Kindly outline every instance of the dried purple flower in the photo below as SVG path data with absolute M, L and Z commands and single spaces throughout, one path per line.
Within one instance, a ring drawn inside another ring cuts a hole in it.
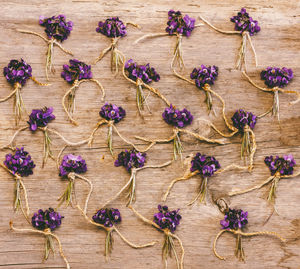
M 195 157 L 193 158 L 191 162 L 191 166 L 190 170 L 191 172 L 198 171 L 201 176 L 206 177 L 211 177 L 215 172 L 221 168 L 221 167 L 218 161 L 213 156 L 201 155 L 201 153 L 197 153 Z
M 252 129 L 254 129 L 257 119 L 257 115 L 256 117 L 253 113 L 244 111 L 243 109 L 238 109 L 234 114 L 232 118 L 231 117 L 234 127 L 236 128 L 241 132 L 243 132 L 245 127 L 248 126 Z
M 109 18 L 104 21 L 99 21 L 98 26 L 96 29 L 96 32 L 100 33 L 110 38 L 124 37 L 126 34 L 126 27 L 124 23 L 117 17 L 113 17 Z
M 53 113 L 53 107 L 48 107 L 50 108 L 45 107 L 42 109 L 33 109 L 29 117 L 29 121 L 26 122 L 29 124 L 30 131 L 36 131 L 38 127 L 46 127 L 49 122 L 55 119 L 55 115 L 51 113 Z
M 164 206 L 158 205 L 158 208 L 159 212 L 155 214 L 154 215 L 154 223 L 156 223 L 162 230 L 167 229 L 172 233 L 174 233 L 178 225 L 180 224 L 181 216 L 178 212 L 179 212 L 179 209 L 171 211 L 169 211 L 168 206 Z
M 30 154 L 26 151 L 25 152 L 24 147 L 20 148 L 16 148 L 16 150 L 14 154 L 6 154 L 4 164 L 13 174 L 20 175 L 21 177 L 25 177 L 30 175 L 33 174 L 33 168 L 36 166 L 31 158 Z
M 62 218 L 64 218 L 60 213 L 55 211 L 53 208 L 50 208 L 44 211 L 41 209 L 36 213 L 32 216 L 32 226 L 37 229 L 40 230 L 51 229 L 51 231 L 52 231 L 60 226 Z
M 117 105 L 105 103 L 104 107 L 103 105 L 99 113 L 100 116 L 105 119 L 109 121 L 114 121 L 114 123 L 118 123 L 119 122 L 125 117 L 126 113 L 126 111 L 121 107 L 115 106 Z
M 191 112 L 184 108 L 185 109 L 181 110 L 176 109 L 171 103 L 170 107 L 166 108 L 163 113 L 162 116 L 165 122 L 176 127 L 181 128 L 191 124 L 193 120 L 193 116 L 192 116 Z
M 265 163 L 269 168 L 272 176 L 278 173 L 282 176 L 288 175 L 292 175 L 294 170 L 294 165 L 295 167 L 296 163 L 292 155 L 290 154 L 288 155 L 284 155 L 283 157 L 275 156 L 277 157 L 271 156 L 267 156 L 264 161 Z
M 134 149 L 130 150 L 126 150 L 119 153 L 117 158 L 114 164 L 116 167 L 123 166 L 125 167 L 128 172 L 131 172 L 131 169 L 134 168 L 138 168 L 143 167 L 146 161 L 146 158 L 147 154 L 145 153 L 139 152 Z
M 120 223 L 122 219 L 121 216 L 120 212 L 118 209 L 110 208 L 104 208 L 106 209 L 102 209 L 98 210 L 92 218 L 94 222 L 104 225 L 106 227 L 111 227 L 115 224 Z
M 248 222 L 248 212 L 246 212 L 240 209 L 236 210 L 237 209 L 231 209 L 229 208 L 225 215 L 224 219 L 220 221 L 220 223 L 223 229 L 233 229 L 235 230 L 244 228 Z
M 66 177 L 69 173 L 73 172 L 77 174 L 81 174 L 86 172 L 87 170 L 87 166 L 85 161 L 82 157 L 78 155 L 68 154 L 63 157 L 61 164 L 59 168 L 59 176 L 64 177 Z
M 32 69 L 30 65 L 26 63 L 22 58 L 21 61 L 17 60 L 11 60 L 8 65 L 7 67 L 4 67 L 3 72 L 4 75 L 7 80 L 11 85 L 15 85 L 17 83 L 21 84 L 23 86 L 25 85 L 28 79 L 32 77 Z
M 183 16 L 181 12 L 179 11 L 169 10 L 168 15 L 168 19 L 166 31 L 169 35 L 178 34 L 189 37 L 195 26 L 195 19 L 190 17 L 187 15 Z
M 76 59 L 71 59 L 73 60 L 69 60 L 70 65 L 63 65 L 63 70 L 61 74 L 61 77 L 65 79 L 68 83 L 72 84 L 77 80 L 79 81 L 83 79 L 90 79 L 92 78 L 91 65 L 88 65 Z
M 190 76 L 191 79 L 195 79 L 195 83 L 197 87 L 201 89 L 204 88 L 205 84 L 213 85 L 218 75 L 218 67 L 216 66 L 209 66 L 201 65 L 201 67 L 197 69 L 198 68 L 194 68 Z
M 293 73 L 292 69 L 289 69 L 284 67 L 280 69 L 281 68 L 275 67 L 267 67 L 265 71 L 264 69 L 261 73 L 261 79 L 264 80 L 266 85 L 271 88 L 278 87 L 282 88 L 286 86 L 290 81 L 293 77 Z
M 139 79 L 145 83 L 148 84 L 152 82 L 153 81 L 157 82 L 160 80 L 160 76 L 159 75 L 153 67 L 150 67 L 149 63 L 145 65 L 139 65 L 136 63 L 131 59 L 125 63 L 125 69 L 129 78 L 134 81 L 136 81 Z
M 44 27 L 46 28 L 45 31 L 49 39 L 53 38 L 58 41 L 62 42 L 67 39 L 71 32 L 73 27 L 73 22 L 71 21 L 66 21 L 66 19 L 65 15 L 59 15 L 46 18 L 48 17 L 40 16 L 39 20 L 39 24 Z
M 230 20 L 235 23 L 235 29 L 236 31 L 240 31 L 241 34 L 246 31 L 248 31 L 250 35 L 251 36 L 257 33 L 261 30 L 260 26 L 258 25 L 258 21 L 252 19 L 254 18 L 250 17 L 245 8 L 242 8 L 240 12 L 238 12 L 237 16 L 233 16 Z

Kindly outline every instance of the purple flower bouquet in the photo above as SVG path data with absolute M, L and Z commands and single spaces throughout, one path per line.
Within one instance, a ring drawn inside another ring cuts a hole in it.
M 31 34 L 39 37 L 45 41 L 48 45 L 46 62 L 46 75 L 48 81 L 49 79 L 48 72 L 54 72 L 53 61 L 53 51 L 54 45 L 58 46 L 62 51 L 70 55 L 74 55 L 63 47 L 62 47 L 61 43 L 68 38 L 73 28 L 73 21 L 67 21 L 65 15 L 57 15 L 59 16 L 45 17 L 40 15 L 39 21 L 39 25 L 45 28 L 46 37 L 38 33 L 32 31 L 24 30 L 16 30 L 22 33 Z
M 78 123 L 74 120 L 72 116 L 75 110 L 75 95 L 76 91 L 81 83 L 90 81 L 96 83 L 102 92 L 102 100 L 104 100 L 105 94 L 104 89 L 102 85 L 98 80 L 94 79 L 91 70 L 91 65 L 88 65 L 76 59 L 71 59 L 73 60 L 69 60 L 69 65 L 63 65 L 63 70 L 61 76 L 65 81 L 72 85 L 70 89 L 67 91 L 63 97 L 62 102 L 63 107 L 68 117 L 73 124 L 78 125 Z

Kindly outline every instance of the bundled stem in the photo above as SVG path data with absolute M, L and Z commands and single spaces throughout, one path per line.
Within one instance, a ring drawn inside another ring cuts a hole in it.
M 0 167 L 2 167 L 2 168 L 13 176 L 14 176 L 15 180 L 15 191 L 14 189 L 15 196 L 13 206 L 14 210 L 16 211 L 20 208 L 23 214 L 27 221 L 29 219 L 30 211 L 28 200 L 28 197 L 26 188 L 23 182 L 23 180 L 21 176 L 17 174 L 15 174 L 4 165 L 5 164 L 0 163 Z M 21 195 L 23 189 L 23 193 L 25 202 L 25 206 L 26 212 L 25 212 L 21 199 Z
M 184 257 L 184 252 L 185 254 L 184 248 L 182 242 L 178 236 L 170 232 L 170 230 L 166 229 L 161 229 L 157 224 L 150 220 L 146 218 L 130 205 L 128 207 L 132 210 L 137 217 L 147 224 L 152 226 L 159 230 L 165 234 L 165 240 L 162 249 L 162 257 L 164 261 L 165 265 L 165 269 L 167 266 L 167 258 L 171 253 L 173 251 L 176 260 L 177 268 L 179 269 L 183 269 Z M 179 258 L 176 251 L 174 242 L 173 238 L 177 240 L 180 246 L 181 250 L 181 257 Z
M 103 229 L 107 232 L 105 243 L 105 250 L 104 254 L 106 257 L 107 259 L 109 252 L 110 254 L 113 247 L 113 243 L 112 232 L 114 232 L 115 231 L 125 243 L 131 247 L 136 249 L 148 247 L 152 246 L 157 243 L 154 241 L 146 244 L 140 245 L 138 245 L 134 244 L 124 237 L 118 229 L 114 226 L 110 227 L 106 227 L 103 225 L 95 222 L 88 217 L 85 212 L 81 209 L 79 205 L 76 206 L 86 220 L 88 222 L 93 225 L 94 225 Z
M 244 70 L 242 73 L 249 82 L 251 84 L 258 89 L 265 92 L 269 92 L 273 93 L 273 104 L 271 108 L 267 110 L 268 111 L 259 116 L 260 118 L 265 116 L 271 112 L 273 116 L 277 116 L 278 122 L 280 119 L 280 118 L 279 111 L 280 113 L 279 106 L 279 92 L 280 92 L 288 94 L 295 94 L 297 97 L 297 99 L 289 103 L 292 104 L 292 105 L 298 103 L 300 100 L 300 94 L 298 91 L 292 90 L 287 90 L 277 87 L 271 88 L 267 88 L 261 87 L 254 82 L 247 74 Z
M 199 192 L 195 198 L 190 202 L 188 204 L 189 206 L 193 204 L 199 199 L 199 202 L 202 203 L 202 202 L 206 203 L 205 201 L 206 197 L 207 189 L 208 178 L 206 177 L 205 177 L 201 179 L 201 183 Z
M 160 165 L 150 165 L 138 168 L 132 168 L 131 170 L 131 174 L 130 178 L 125 185 L 121 188 L 119 192 L 117 193 L 102 206 L 104 208 L 109 204 L 115 200 L 126 190 L 127 190 L 126 199 L 127 197 L 127 202 L 126 206 L 128 207 L 132 205 L 135 201 L 136 199 L 136 195 L 135 190 L 136 192 L 136 175 L 138 171 L 149 168 L 162 168 L 167 166 L 171 164 L 172 162 L 173 161 L 169 161 Z
M 66 258 L 63 252 L 61 243 L 58 236 L 52 233 L 50 229 L 46 229 L 43 231 L 31 229 L 25 229 L 15 228 L 12 221 L 10 221 L 10 227 L 13 231 L 20 232 L 33 232 L 31 233 L 41 234 L 45 236 L 47 241 L 47 237 L 51 237 L 55 239 L 57 242 L 59 247 L 59 251 L 61 256 L 66 264 L 66 268 L 69 269 L 70 269 L 70 266 L 67 259 Z M 46 249 L 45 251 L 45 258 L 46 256 Z M 52 245 L 53 247 L 53 244 Z
M 135 136 L 136 139 L 144 141 L 150 143 L 147 149 L 148 150 L 149 149 L 156 144 L 160 143 L 161 144 L 168 143 L 172 141 L 173 143 L 173 152 L 174 158 L 176 161 L 176 155 L 178 154 L 182 154 L 182 145 L 179 139 L 179 137 L 180 133 L 184 133 L 189 135 L 197 139 L 197 140 L 209 143 L 222 145 L 226 144 L 224 142 L 220 140 L 207 138 L 198 134 L 185 129 L 180 129 L 174 126 L 173 131 L 173 135 L 166 139 L 151 139 L 139 136 Z
M 257 68 L 258 64 L 256 52 L 249 33 L 250 32 L 246 31 L 242 33 L 242 39 L 241 46 L 240 46 L 238 59 L 236 64 L 236 68 L 240 70 L 242 69 L 243 65 L 244 65 L 246 69 L 246 48 L 247 40 L 248 40 L 255 59 L 255 64 Z M 241 35 L 241 32 L 239 31 L 226 31 L 218 28 L 213 25 L 201 16 L 199 16 L 200 19 L 209 26 L 216 31 L 223 34 L 236 34 Z
M 62 105 L 68 117 L 72 124 L 77 125 L 79 124 L 74 120 L 72 116 L 75 111 L 75 95 L 76 91 L 81 83 L 86 82 L 92 82 L 96 83 L 101 90 L 102 92 L 102 96 L 101 100 L 103 101 L 105 97 L 105 91 L 102 85 L 98 80 L 91 78 L 92 79 L 88 79 L 76 80 L 74 81 L 71 88 L 66 92 L 62 99 Z
M 183 56 L 182 51 L 182 34 L 176 34 L 177 40 L 176 38 L 176 43 L 174 51 L 173 56 L 171 63 L 171 68 L 173 69 L 177 63 L 179 67 L 181 70 L 184 66 Z
M 121 134 L 115 125 L 113 121 L 108 121 L 104 119 L 100 120 L 102 121 L 99 121 L 93 130 L 88 140 L 88 143 L 89 147 L 92 147 L 93 142 L 95 134 L 100 127 L 105 124 L 109 125 L 108 126 L 108 130 L 107 143 L 110 151 L 113 157 L 113 148 L 112 139 L 113 129 L 121 139 L 127 144 L 131 146 L 138 151 L 143 152 L 145 152 L 149 150 L 153 145 L 151 144 L 144 149 L 141 149 L 131 142 Z
M 47 235 L 45 237 L 45 251 L 44 260 L 47 260 L 49 256 L 50 252 L 51 250 L 54 255 L 55 250 L 54 247 L 54 243 L 52 237 L 53 236 Z
M 213 251 L 216 257 L 222 260 L 225 260 L 225 258 L 217 253 L 216 247 L 217 241 L 223 233 L 227 232 L 237 235 L 237 240 L 235 254 L 239 260 L 244 260 L 245 257 L 244 252 L 242 245 L 242 237 L 249 237 L 263 235 L 267 235 L 277 237 L 281 242 L 285 242 L 285 238 L 284 240 L 279 234 L 275 232 L 265 231 L 249 233 L 245 233 L 240 230 L 240 229 L 237 230 L 231 229 L 223 230 L 221 230 L 217 235 L 214 241 L 213 246 Z
M 83 211 L 84 213 L 85 214 L 86 214 L 89 200 L 93 190 L 93 185 L 91 181 L 85 177 L 82 176 L 82 175 L 71 172 L 71 173 L 68 174 L 68 179 L 69 181 L 66 189 L 64 193 L 59 197 L 58 201 L 60 201 L 58 207 L 64 202 L 66 202 L 66 206 L 68 207 L 70 203 L 73 207 L 72 202 L 72 195 L 74 195 L 74 197 L 76 197 L 75 192 L 75 179 L 78 178 L 88 183 L 90 187 L 89 192 L 86 198 Z M 75 198 L 75 204 L 77 205 L 77 202 Z
M 45 165 L 49 157 L 50 158 L 54 160 L 56 160 L 55 159 L 51 150 L 51 147 L 52 141 L 48 133 L 48 129 L 46 126 L 44 129 L 43 127 L 44 139 L 44 152 L 42 164 L 42 168 Z
M 170 193 L 170 192 L 175 184 L 176 183 L 180 181 L 187 180 L 193 177 L 198 174 L 199 174 L 199 171 L 190 172 L 190 167 L 188 167 L 185 172 L 184 176 L 172 180 L 167 189 L 162 199 L 165 202 Z M 200 191 L 199 193 L 194 200 L 193 200 L 187 205 L 192 205 L 200 196 L 200 202 L 202 202 L 204 200 L 207 189 L 207 179 L 203 178 L 200 187 Z M 231 169 L 235 169 L 246 170 L 249 168 L 245 166 L 241 166 L 234 164 L 233 164 L 226 166 L 226 167 L 215 172 L 215 175 L 220 174 Z
M 54 45 L 56 45 L 65 53 L 73 56 L 73 53 L 63 47 L 62 46 L 58 41 L 53 38 L 49 39 L 46 38 L 40 34 L 32 31 L 22 30 L 17 29 L 17 31 L 23 33 L 27 34 L 31 34 L 39 37 L 46 42 L 48 46 L 46 55 L 46 65 L 45 67 L 46 77 L 49 82 L 49 77 L 48 72 L 50 72 L 54 73 L 53 60 L 53 55 Z

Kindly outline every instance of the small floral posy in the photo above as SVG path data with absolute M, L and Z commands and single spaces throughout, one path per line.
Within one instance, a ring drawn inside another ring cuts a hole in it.
M 72 194 L 76 198 L 75 191 L 75 179 L 78 178 L 88 183 L 90 187 L 89 192 L 85 201 L 85 205 L 83 210 L 85 214 L 86 213 L 88 205 L 89 200 L 93 190 L 93 186 L 91 181 L 85 177 L 81 175 L 87 171 L 87 166 L 85 160 L 80 156 L 78 155 L 68 154 L 63 156 L 63 158 L 59 167 L 59 175 L 62 179 L 66 179 L 69 181 L 67 187 L 65 191 L 60 197 L 58 200 L 60 201 L 59 206 L 64 202 L 66 202 L 66 206 L 73 203 Z M 77 203 L 76 199 L 75 199 L 75 203 Z
M 135 202 L 136 196 L 135 192 L 136 188 L 136 175 L 138 171 L 148 168 L 162 168 L 167 166 L 172 163 L 170 161 L 160 165 L 149 165 L 145 166 L 147 156 L 145 152 L 139 152 L 134 149 L 126 150 L 119 153 L 117 158 L 113 164 L 117 167 L 123 166 L 131 175 L 130 178 L 126 184 L 122 187 L 120 191 L 104 204 L 103 208 L 119 197 L 123 192 L 127 190 L 127 196 L 126 194 L 127 202 L 127 206 L 129 206 Z
M 291 178 L 296 177 L 300 175 L 300 171 L 294 174 L 294 167 L 296 166 L 296 162 L 291 154 L 287 155 L 282 156 L 284 157 L 275 156 L 277 157 L 271 156 L 267 156 L 264 161 L 265 163 L 268 167 L 271 173 L 271 176 L 262 183 L 248 189 L 237 191 L 233 191 L 229 193 L 229 196 L 233 196 L 241 194 L 247 193 L 254 190 L 259 189 L 268 184 L 271 182 L 271 186 L 267 199 L 268 201 L 273 203 L 275 202 L 277 185 L 280 179 Z
M 59 247 L 59 251 L 61 256 L 66 264 L 66 269 L 70 269 L 70 266 L 63 252 L 61 243 L 58 236 L 53 233 L 55 229 L 59 228 L 62 222 L 63 216 L 52 208 L 50 208 L 45 210 L 39 209 L 38 212 L 34 213 L 31 220 L 31 224 L 36 229 L 25 229 L 15 228 L 12 221 L 10 222 L 10 226 L 13 231 L 20 232 L 30 232 L 38 234 L 41 234 L 45 236 L 45 249 L 44 260 L 47 260 L 51 250 L 54 255 L 55 249 L 53 239 L 57 241 Z
M 236 240 L 236 244 L 235 255 L 239 260 L 244 261 L 245 257 L 244 250 L 242 244 L 242 237 L 249 237 L 263 235 L 267 235 L 276 237 L 283 242 L 285 241 L 278 233 L 274 232 L 266 231 L 255 232 L 247 233 L 242 231 L 248 223 L 248 213 L 240 209 L 233 209 L 229 208 L 223 213 L 225 214 L 224 219 L 220 221 L 220 225 L 222 226 L 222 230 L 218 233 L 214 241 L 213 247 L 213 251 L 216 257 L 222 260 L 226 259 L 217 253 L 216 248 L 217 241 L 222 234 L 226 232 L 232 233 L 237 236 Z
M 29 120 L 27 121 L 28 125 L 23 127 L 20 127 L 15 133 L 8 144 L 0 148 L 1 149 L 10 148 L 14 148 L 14 141 L 19 134 L 23 131 L 27 129 L 34 133 L 38 130 L 42 131 L 44 135 L 44 152 L 43 157 L 42 166 L 43 168 L 49 158 L 55 160 L 54 156 L 51 149 L 52 140 L 49 135 L 49 133 L 55 134 L 64 141 L 65 144 L 69 146 L 77 146 L 87 144 L 90 140 L 89 138 L 78 142 L 72 142 L 67 139 L 61 134 L 57 131 L 48 127 L 48 124 L 55 119 L 55 115 L 53 113 L 53 107 L 45 107 L 42 109 L 33 109 L 29 116 Z
M 173 251 L 176 262 L 178 269 L 183 269 L 184 257 L 184 250 L 183 245 L 179 237 L 175 233 L 176 229 L 179 225 L 182 218 L 179 213 L 179 209 L 175 210 L 169 210 L 168 206 L 158 205 L 158 212 L 154 214 L 153 219 L 154 220 L 150 220 L 141 215 L 140 213 L 131 206 L 130 207 L 133 212 L 144 222 L 150 225 L 163 232 L 165 236 L 164 243 L 162 249 L 162 256 L 166 269 L 167 267 L 167 259 L 169 255 L 170 257 Z M 179 259 L 175 246 L 174 238 L 178 241 L 181 249 L 181 256 Z
M 269 92 L 273 93 L 273 103 L 272 107 L 259 117 L 263 117 L 271 112 L 273 116 L 276 116 L 280 121 L 279 108 L 279 92 L 290 94 L 295 94 L 298 98 L 294 101 L 290 102 L 290 104 L 297 104 L 300 100 L 300 93 L 295 90 L 290 90 L 282 89 L 287 86 L 294 76 L 292 69 L 285 68 L 285 67 L 281 68 L 275 67 L 267 67 L 265 70 L 261 71 L 260 77 L 268 88 L 261 87 L 258 85 L 243 71 L 243 74 L 253 86 L 265 92 Z
M 138 25 L 131 22 L 123 23 L 124 22 L 118 18 L 120 17 L 112 17 L 110 18 L 109 18 L 104 21 L 99 21 L 98 26 L 96 29 L 96 32 L 100 33 L 111 39 L 111 45 L 102 51 L 99 57 L 96 59 L 95 64 L 99 61 L 110 51 L 111 51 L 111 71 L 116 73 L 117 74 L 119 70 L 120 66 L 124 65 L 125 61 L 125 57 L 123 53 L 119 50 L 117 48 L 117 44 L 120 38 L 123 38 L 127 33 L 127 25 L 131 25 L 135 27 L 140 28 Z
M 173 142 L 173 154 L 175 161 L 177 158 L 179 154 L 182 161 L 182 150 L 183 148 L 180 139 L 180 133 L 185 133 L 195 138 L 200 141 L 203 141 L 209 143 L 224 144 L 221 140 L 209 139 L 191 131 L 185 129 L 183 128 L 191 124 L 193 120 L 193 116 L 190 111 L 185 108 L 181 110 L 177 109 L 172 104 L 166 108 L 162 114 L 162 117 L 165 122 L 173 127 L 173 135 L 166 139 L 151 139 L 138 136 L 134 136 L 138 139 L 150 143 L 148 149 L 154 145 L 158 143 L 166 143 Z
M 210 66 L 200 65 L 202 66 L 198 68 L 194 68 L 191 74 L 190 75 L 191 80 L 184 77 L 178 73 L 176 71 L 174 67 L 173 69 L 174 75 L 181 79 L 190 83 L 191 84 L 204 91 L 206 95 L 206 99 L 205 101 L 207 105 L 208 113 L 209 115 L 213 106 L 211 93 L 212 94 L 214 95 L 221 100 L 222 103 L 223 99 L 215 92 L 211 89 L 210 85 L 213 85 L 218 75 L 218 67 L 216 66 Z
M 150 113 L 150 109 L 147 103 L 147 99 L 149 95 L 146 98 L 144 94 L 143 88 L 145 88 L 156 95 L 160 98 L 169 106 L 170 104 L 168 100 L 156 89 L 148 85 L 153 81 L 157 82 L 160 80 L 160 76 L 152 66 L 151 68 L 149 63 L 145 65 L 139 65 L 131 59 L 125 63 L 123 70 L 123 76 L 130 82 L 136 85 L 137 89 L 136 96 L 136 101 L 138 110 L 140 115 L 142 116 L 142 110 L 144 109 L 144 105 L 146 105 Z
M 113 247 L 113 243 L 114 241 L 112 235 L 114 231 L 115 231 L 126 244 L 135 249 L 148 247 L 152 246 L 157 242 L 151 242 L 147 244 L 141 245 L 137 245 L 132 243 L 122 235 L 116 226 L 117 224 L 121 223 L 122 219 L 121 214 L 119 210 L 114 208 L 102 208 L 98 210 L 97 211 L 93 216 L 91 220 L 82 209 L 77 204 L 77 207 L 83 216 L 87 221 L 88 222 L 96 226 L 101 228 L 106 231 L 105 249 L 104 254 L 107 260 L 109 255 L 112 251 Z
M 1 167 L 14 176 L 15 180 L 15 189 L 14 210 L 17 211 L 20 207 L 26 219 L 28 219 L 30 212 L 27 195 L 27 192 L 22 178 L 29 176 L 33 174 L 33 169 L 36 167 L 29 153 L 23 149 L 25 148 L 23 147 L 19 148 L 13 148 L 14 153 L 12 155 L 11 153 L 6 155 L 3 164 L 0 164 Z M 25 203 L 26 211 L 25 213 L 21 199 L 22 190 L 23 190 L 24 197 Z
M 62 104 L 65 111 L 68 117 L 73 124 L 78 125 L 76 121 L 74 120 L 72 116 L 75 110 L 75 95 L 76 91 L 81 83 L 90 81 L 96 83 L 102 92 L 102 100 L 104 100 L 105 94 L 104 89 L 102 85 L 98 80 L 94 79 L 91 70 L 91 65 L 88 65 L 76 59 L 69 60 L 69 65 L 63 65 L 63 70 L 61 74 L 61 77 L 70 84 L 72 85 L 70 89 L 66 92 L 62 99 Z
M 235 31 L 225 31 L 217 28 L 210 23 L 201 16 L 199 16 L 200 19 L 213 29 L 217 31 L 218 32 L 225 34 L 237 34 L 242 36 L 242 42 L 239 50 L 239 54 L 238 59 L 236 64 L 236 68 L 241 70 L 243 67 L 243 65 L 246 69 L 246 49 L 247 39 L 249 42 L 252 50 L 254 54 L 256 67 L 258 65 L 256 53 L 250 36 L 254 36 L 253 35 L 258 33 L 261 29 L 259 25 L 258 26 L 258 21 L 253 19 L 254 18 L 250 17 L 245 8 L 243 8 L 236 14 L 238 15 L 234 16 L 229 20 L 234 23 L 235 23 Z
M 171 62 L 171 68 L 174 68 L 177 63 L 181 69 L 184 65 L 182 50 L 182 37 L 184 36 L 189 37 L 194 29 L 195 28 L 203 24 L 199 24 L 195 25 L 195 19 L 187 15 L 183 16 L 183 14 L 179 11 L 169 10 L 168 15 L 167 27 L 165 28 L 166 33 L 150 34 L 146 34 L 134 42 L 137 43 L 145 39 L 149 38 L 165 36 L 171 36 L 175 35 L 177 38 L 172 61 Z
M 11 60 L 8 65 L 9 66 L 3 68 L 3 73 L 7 81 L 13 86 L 13 90 L 6 98 L 0 99 L 0 103 L 6 101 L 14 96 L 14 104 L 15 122 L 17 126 L 22 117 L 23 111 L 26 111 L 21 93 L 21 89 L 26 83 L 28 79 L 32 80 L 36 83 L 41 86 L 48 86 L 48 84 L 44 84 L 37 81 L 32 75 L 32 69 L 30 65 L 26 63 L 23 59 L 19 60 Z
M 120 105 L 118 108 L 118 106 L 114 104 L 104 103 L 106 104 L 101 107 L 99 114 L 102 119 L 99 121 L 93 130 L 89 139 L 89 146 L 91 147 L 93 142 L 96 131 L 103 125 L 107 124 L 108 126 L 107 144 L 111 154 L 113 157 L 113 142 L 112 137 L 113 133 L 113 129 L 124 142 L 130 145 L 138 151 L 140 150 L 132 143 L 122 136 L 115 125 L 117 123 L 121 121 L 126 116 L 126 112 Z M 148 151 L 148 148 L 145 150 L 144 151 Z
M 53 61 L 53 48 L 55 44 L 64 52 L 70 55 L 74 55 L 71 52 L 62 47 L 61 43 L 68 38 L 73 28 L 73 21 L 66 21 L 65 15 L 57 15 L 59 16 L 45 17 L 40 15 L 39 21 L 39 25 L 45 28 L 45 33 L 47 34 L 47 38 L 40 34 L 32 31 L 24 30 L 16 30 L 22 33 L 30 34 L 35 35 L 39 37 L 45 41 L 48 45 L 46 63 L 46 77 L 48 81 L 49 79 L 48 72 L 54 72 Z

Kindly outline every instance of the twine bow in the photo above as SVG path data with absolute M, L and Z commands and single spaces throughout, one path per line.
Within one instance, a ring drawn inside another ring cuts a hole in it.
M 128 190 L 128 192 L 126 196 L 127 200 L 127 202 L 126 206 L 128 207 L 135 202 L 136 196 L 136 176 L 137 172 L 144 169 L 153 168 L 162 168 L 167 166 L 171 164 L 172 162 L 173 161 L 169 161 L 160 165 L 148 165 L 143 167 L 137 168 L 132 168 L 131 170 L 131 174 L 130 178 L 126 184 L 121 188 L 121 190 L 105 203 L 102 207 L 104 208 L 109 204 L 115 200 L 126 190 Z
M 57 46 L 65 53 L 73 56 L 73 53 L 70 51 L 66 49 L 55 39 L 53 37 L 50 39 L 45 38 L 45 37 L 38 33 L 31 31 L 17 29 L 17 31 L 22 33 L 31 34 L 39 37 L 43 40 L 48 44 L 46 63 L 46 67 L 45 69 L 46 73 L 46 77 L 49 82 L 49 77 L 48 72 L 50 72 L 54 73 L 53 60 L 53 49 L 55 44 Z
M 63 252 L 62 246 L 60 240 L 58 236 L 52 233 L 50 229 L 46 229 L 43 231 L 31 229 L 25 229 L 15 228 L 12 221 L 10 221 L 9 225 L 12 230 L 18 232 L 30 232 L 38 234 L 41 234 L 45 236 L 47 241 L 48 236 L 49 237 L 53 237 L 57 242 L 59 247 L 59 250 L 60 254 L 64 261 L 67 269 L 70 269 L 70 266 L 66 257 Z M 46 254 L 45 252 L 45 256 L 46 258 Z M 46 243 L 47 245 L 47 242 Z
M 66 92 L 62 99 L 62 105 L 68 117 L 72 124 L 77 125 L 78 125 L 77 121 L 74 120 L 72 116 L 75 111 L 75 93 L 80 84 L 84 82 L 92 82 L 96 83 L 99 88 L 100 88 L 102 92 L 102 96 L 101 100 L 103 101 L 105 97 L 105 91 L 102 85 L 98 80 L 92 78 L 90 79 L 84 79 L 80 80 L 76 79 L 73 83 L 71 88 Z
M 157 243 L 155 241 L 145 244 L 141 245 L 137 245 L 131 242 L 123 236 L 121 232 L 117 229 L 115 225 L 114 225 L 111 227 L 106 227 L 103 225 L 95 222 L 88 217 L 85 212 L 81 209 L 79 205 L 77 205 L 78 210 L 80 211 L 82 215 L 86 220 L 88 222 L 93 225 L 94 225 L 103 229 L 107 232 L 107 234 L 105 242 L 105 250 L 104 254 L 106 258 L 107 259 L 108 259 L 108 255 L 111 253 L 113 240 L 112 236 L 112 232 L 114 232 L 115 231 L 125 243 L 131 247 L 136 249 L 148 247 L 152 246 Z
M 249 237 L 261 235 L 265 235 L 274 236 L 276 237 L 283 242 L 285 242 L 285 238 L 284 240 L 278 233 L 269 231 L 265 231 L 248 233 L 242 232 L 239 228 L 238 230 L 230 229 L 224 229 L 219 232 L 216 237 L 213 244 L 213 251 L 216 257 L 222 260 L 225 260 L 225 258 L 217 253 L 216 247 L 217 241 L 222 234 L 226 232 L 233 233 L 231 234 L 237 235 L 237 242 L 236 247 L 235 254 L 239 260 L 243 260 L 243 262 L 245 258 L 244 251 L 242 245 L 242 237 Z
M 171 233 L 169 229 L 161 229 L 157 224 L 150 220 L 146 218 L 130 205 L 128 207 L 132 210 L 137 217 L 141 219 L 145 223 L 154 227 L 165 234 L 165 240 L 163 245 L 162 254 L 163 259 L 165 264 L 165 268 L 167 268 L 167 258 L 171 253 L 172 250 L 176 259 L 177 269 L 183 269 L 184 259 L 184 255 L 185 253 L 182 241 L 181 240 L 178 236 L 172 233 Z M 175 246 L 173 239 L 177 240 L 180 246 L 181 250 L 181 256 L 179 260 L 179 258 L 176 251 Z

